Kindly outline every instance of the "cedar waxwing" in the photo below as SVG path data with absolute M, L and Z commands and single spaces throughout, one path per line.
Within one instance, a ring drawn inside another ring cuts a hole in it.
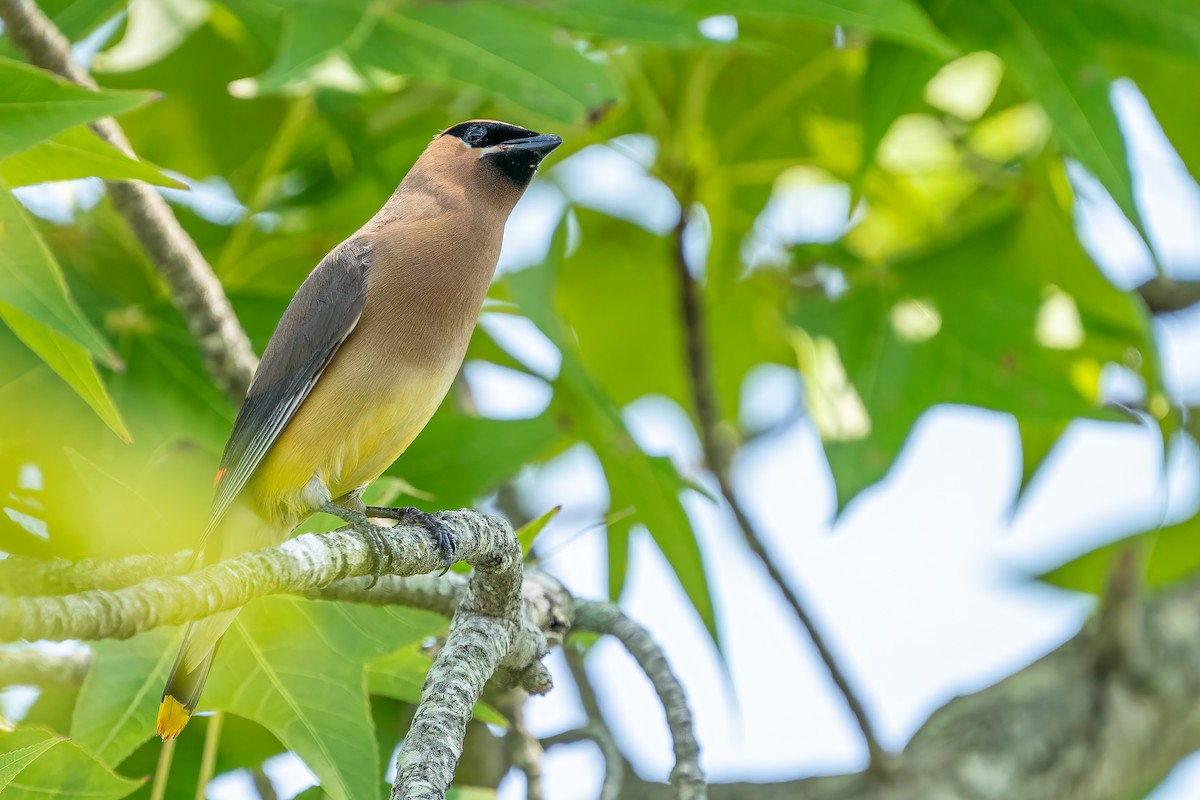
M 329 502 L 364 511 L 360 493 L 403 453 L 436 411 L 458 372 L 498 260 L 506 220 L 542 161 L 562 140 L 498 121 L 467 121 L 436 135 L 380 211 L 321 261 L 296 292 L 268 344 L 227 443 L 216 478 L 216 493 L 202 548 L 201 563 L 206 564 L 284 541 L 294 528 Z M 157 721 L 158 734 L 165 739 L 178 735 L 195 710 L 220 639 L 238 612 L 233 609 L 189 625 L 164 690 Z M 448 565 L 453 543 L 432 524 Z

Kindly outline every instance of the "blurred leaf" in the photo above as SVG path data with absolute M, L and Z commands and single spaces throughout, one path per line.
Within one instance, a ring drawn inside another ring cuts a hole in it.
M 919 4 L 910 0 L 736 0 L 699 0 L 691 4 L 692 10 L 705 15 L 735 14 L 739 16 L 754 15 L 800 20 L 865 29 L 886 37 L 923 47 L 933 52 L 946 55 L 955 53 L 954 45 L 931 23 L 929 17 Z
M 1200 515 L 1184 521 L 1149 530 L 1105 545 L 1073 559 L 1039 576 L 1039 579 L 1061 588 L 1099 595 L 1104 594 L 1114 560 L 1123 550 L 1134 546 L 1141 555 L 1141 577 L 1152 588 L 1162 588 L 1195 575 L 1200 566 Z
M 71 728 L 72 738 L 95 754 L 102 763 L 115 768 L 154 734 L 154 724 L 166 679 L 180 642 L 179 629 L 162 627 L 122 641 L 104 640 L 91 643 L 92 662 L 81 689 Z
M 1097 37 L 1123 43 L 1139 43 L 1160 51 L 1181 55 L 1193 60 L 1200 58 L 1200 15 L 1193 0 L 1158 0 L 1152 3 L 1143 3 L 1136 0 L 1073 0 L 1081 4 L 1080 19 Z
M 175 49 L 207 19 L 211 5 L 209 0 L 130 0 L 125 34 L 116 45 L 104 52 L 97 54 L 92 63 L 93 72 L 123 72 L 142 68 L 156 62 Z
M 537 537 L 545 528 L 562 510 L 562 505 L 553 507 L 521 527 L 516 533 L 521 546 L 522 552 L 528 556 Z
M 582 120 L 590 111 L 618 100 L 618 88 L 605 66 L 585 57 L 569 42 L 555 36 L 553 27 L 536 15 L 517 7 L 485 2 L 468 2 L 452 5 L 426 3 L 398 6 L 381 15 L 362 15 L 357 7 L 334 1 L 291 14 L 278 61 L 255 82 L 258 91 L 273 92 L 304 85 L 311 79 L 311 69 L 332 55 L 347 59 L 360 75 L 356 86 L 353 77 L 334 72 L 341 88 L 366 89 L 389 75 L 419 77 L 461 86 L 473 86 L 551 120 L 566 122 Z
M 1042 186 L 1014 215 L 934 251 L 896 263 L 852 274 L 849 290 L 840 297 L 800 300 L 791 318 L 804 331 L 797 338 L 797 352 L 805 379 L 809 409 L 823 439 L 837 488 L 839 509 L 887 472 L 917 419 L 931 406 L 942 403 L 963 403 L 1012 413 L 1019 422 L 1053 427 L 1077 417 L 1125 419 L 1099 405 L 1099 376 L 1104 363 L 1123 363 L 1137 350 L 1153 363 L 1157 358 L 1145 314 L 1136 302 L 1106 281 L 1078 244 L 1069 222 Z M 1147 374 L 1151 395 L 1159 391 L 1153 366 Z
M 0 733 L 0 753 L 10 754 L 34 748 L 44 748 L 37 758 L 27 763 L 4 787 L 5 800 L 44 800 L 48 798 L 62 798 L 66 800 L 117 800 L 130 794 L 143 784 L 143 780 L 132 780 L 118 775 L 105 767 L 74 742 L 58 739 L 48 732 L 34 729 L 20 729 L 9 733 Z M 44 747 L 48 737 L 52 746 Z
M 225 636 L 201 704 L 226 710 L 262 724 L 288 748 L 295 751 L 319 778 L 326 792 L 336 800 L 375 796 L 380 792 L 382 771 L 375 747 L 364 672 L 366 662 L 435 633 L 445 625 L 445 620 L 430 613 L 396 607 L 370 607 L 286 597 L 266 597 L 244 608 Z
M 31 319 L 82 345 L 93 354 L 112 363 L 116 360 L 111 349 L 87 319 L 71 296 L 59 266 L 34 227 L 28 215 L 4 185 L 0 182 L 0 303 L 10 306 Z
M 35 353 L 86 402 L 115 434 L 128 444 L 132 437 L 120 413 L 115 406 L 86 350 L 74 341 L 35 320 L 14 306 L 0 301 L 0 318 L 18 338 Z M 0 255 L 0 269 L 3 269 L 3 257 Z M 6 194 L 1 188 L 0 194 Z
M 1088 35 L 1085 20 L 1090 13 L 1090 5 L 1074 1 L 1048 3 L 1041 0 L 982 0 L 944 4 L 934 12 L 934 21 L 956 38 L 964 49 L 990 50 L 998 55 L 1045 110 L 1052 122 L 1057 140 L 1101 182 L 1131 221 L 1141 230 L 1140 217 L 1136 207 L 1125 145 L 1109 100 L 1111 76 L 1100 59 L 1097 41 Z
M 0 181 L 11 187 L 95 176 L 106 179 L 134 179 L 157 185 L 185 189 L 185 185 L 165 175 L 156 167 L 146 162 L 134 159 L 101 139 L 85 126 L 76 126 L 60 133 L 0 162 Z
M 93 91 L 53 76 L 49 73 L 17 61 L 0 58 L 0 159 L 19 152 L 66 129 L 107 116 L 115 115 L 149 102 L 154 97 L 151 93 L 107 90 Z
M 699 23 L 705 14 L 690 6 L 676 7 L 670 4 L 632 0 L 569 0 L 565 2 L 544 5 L 534 2 L 527 4 L 530 11 L 580 34 L 611 38 L 626 42 L 645 42 L 672 46 L 702 44 L 706 41 L 699 28 Z
M 1108 51 L 1106 59 L 1115 73 L 1131 78 L 1149 103 L 1153 114 L 1194 179 L 1200 180 L 1200 104 L 1195 103 L 1189 87 L 1200 83 L 1200 63 L 1194 58 L 1182 58 L 1144 48 L 1124 47 Z
M 367 682 L 371 693 L 404 701 L 415 706 L 420 702 L 422 690 L 433 660 L 423 652 L 420 642 L 414 642 L 390 654 L 370 662 L 367 668 Z M 472 709 L 472 718 L 503 727 L 508 727 L 508 719 L 486 703 L 478 701 Z
M 1020 482 L 1012 507 L 1015 512 L 1049 455 L 1067 428 L 1068 423 L 1063 420 L 1047 422 L 1028 418 L 1017 421 L 1022 451 L 1022 466 Z
M 925 86 L 943 64 L 944 60 L 923 51 L 887 42 L 874 42 L 871 47 L 863 81 L 863 158 L 859 171 L 864 171 L 873 161 L 880 142 L 898 117 L 919 105 Z

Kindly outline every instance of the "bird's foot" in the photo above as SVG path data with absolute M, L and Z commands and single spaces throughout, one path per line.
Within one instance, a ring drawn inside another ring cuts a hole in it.
M 433 537 L 437 551 L 442 557 L 443 568 L 439 575 L 444 575 L 453 564 L 456 549 L 453 537 L 447 527 L 437 519 L 437 515 L 428 513 L 413 507 L 366 507 L 367 516 L 396 520 L 402 523 L 420 525 Z
M 373 589 L 377 584 L 379 579 L 385 571 L 385 561 L 390 562 L 390 552 L 383 537 L 382 529 L 370 522 L 367 516 L 357 509 L 348 508 L 329 501 L 320 509 L 324 512 L 336 516 L 348 523 L 348 527 L 363 535 L 373 555 L 373 568 L 370 583 L 366 586 L 367 590 Z

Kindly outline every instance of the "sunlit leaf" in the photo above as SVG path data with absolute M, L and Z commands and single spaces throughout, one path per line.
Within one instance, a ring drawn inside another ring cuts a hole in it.
M 127 796 L 141 786 L 143 781 L 126 778 L 111 771 L 74 742 L 60 739 L 47 731 L 34 729 L 21 729 L 7 733 L 0 733 L 0 754 L 28 753 L 30 748 L 41 748 L 43 752 L 29 762 L 3 787 L 5 800 L 45 800 L 50 797 L 65 800 L 116 800 Z M 48 738 L 52 746 L 44 746 Z M 18 761 L 25 756 L 17 756 Z
M 364 668 L 366 662 L 431 635 L 445 625 L 445 620 L 432 614 L 398 607 L 372 607 L 280 597 L 263 598 L 242 610 L 224 639 L 200 707 L 224 709 L 261 724 L 298 755 L 318 776 L 326 792 L 336 799 L 372 797 L 380 792 L 383 772 L 374 744 Z
M 797 304 L 792 319 L 804 332 L 796 340 L 797 356 L 806 380 L 809 410 L 823 438 L 837 488 L 839 508 L 887 472 L 920 414 L 938 403 L 962 403 L 1009 412 L 1020 421 L 1053 427 L 1077 417 L 1124 419 L 1099 405 L 1099 371 L 1108 362 L 1124 363 L 1137 350 L 1154 362 L 1155 349 L 1144 314 L 1131 298 L 1107 282 L 1080 247 L 1066 218 L 1043 189 L 1010 217 L 927 254 L 852 275 L 850 290 L 835 299 L 807 299 Z
M 120 413 L 114 404 L 87 351 L 74 341 L 36 320 L 14 306 L 0 301 L 0 320 L 49 367 L 72 388 L 123 441 L 130 442 L 132 437 Z
M 12 780 L 27 766 L 49 749 L 62 741 L 59 737 L 47 734 L 42 740 L 18 749 L 0 752 L 0 790 L 5 789 Z
M 934 21 L 956 38 L 965 49 L 991 50 L 1000 56 L 1034 99 L 1042 105 L 1054 126 L 1055 136 L 1065 149 L 1099 179 L 1131 221 L 1140 226 L 1140 216 L 1135 204 L 1126 149 L 1109 97 L 1111 76 L 1102 62 L 1096 40 L 1088 36 L 1082 20 L 1091 12 L 1086 5 L 1073 2 L 1049 3 L 1038 0 L 983 0 L 945 4 L 934 11 Z
M 180 632 L 172 627 L 147 632 L 124 641 L 104 640 L 91 643 L 92 661 L 80 692 L 71 727 L 72 738 L 93 753 L 102 763 L 115 768 L 154 734 L 154 724 L 166 679 L 180 642 Z

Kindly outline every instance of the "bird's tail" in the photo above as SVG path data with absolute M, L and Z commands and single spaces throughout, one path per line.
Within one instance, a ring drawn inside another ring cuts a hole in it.
M 163 692 L 157 720 L 157 732 L 164 740 L 177 736 L 186 725 L 197 706 L 221 639 L 238 613 L 238 609 L 232 609 L 189 624 Z M 197 566 L 214 563 L 234 556 L 241 552 L 275 544 L 286 538 L 290 522 L 266 520 L 251 505 L 238 499 L 227 510 L 218 522 L 211 523 Z
M 164 689 L 157 719 L 157 734 L 165 740 L 177 736 L 190 719 L 196 708 L 222 636 L 237 615 L 237 609 L 220 613 L 201 621 L 189 624 L 186 630 L 183 641 Z

